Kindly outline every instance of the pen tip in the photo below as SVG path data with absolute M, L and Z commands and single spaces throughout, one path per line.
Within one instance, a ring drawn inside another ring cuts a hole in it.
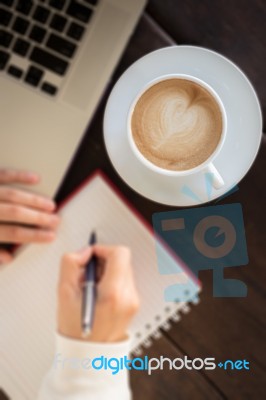
M 96 243 L 96 232 L 94 229 L 91 234 L 90 240 L 90 244 L 92 245 Z

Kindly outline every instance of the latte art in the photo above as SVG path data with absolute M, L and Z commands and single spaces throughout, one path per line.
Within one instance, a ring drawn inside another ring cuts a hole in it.
M 132 135 L 137 147 L 144 157 L 159 167 L 170 170 L 185 170 L 193 168 L 201 164 L 210 157 L 216 148 L 221 138 L 223 125 L 222 120 L 222 114 L 219 106 L 216 100 L 209 92 L 209 91 L 197 83 L 186 79 L 177 78 L 173 78 L 156 83 L 144 93 L 137 102 L 132 115 L 131 122 Z

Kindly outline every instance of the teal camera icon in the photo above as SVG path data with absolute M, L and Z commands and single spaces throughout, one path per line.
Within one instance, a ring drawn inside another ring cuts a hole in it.
M 219 205 L 157 213 L 153 214 L 153 227 L 156 234 L 161 237 L 167 244 L 183 261 L 192 271 L 196 276 L 200 270 L 213 270 L 213 293 L 214 297 L 246 297 L 247 293 L 247 287 L 242 281 L 234 279 L 224 279 L 224 268 L 246 265 L 248 262 L 248 257 L 243 216 L 242 207 L 238 202 L 233 204 Z M 164 269 L 163 265 L 159 265 L 160 274 L 164 274 Z M 161 260 L 158 256 L 158 264 Z

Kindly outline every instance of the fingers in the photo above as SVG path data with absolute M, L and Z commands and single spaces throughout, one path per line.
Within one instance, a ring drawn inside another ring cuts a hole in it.
M 1 266 L 1 265 L 6 264 L 12 261 L 13 258 L 11 254 L 8 252 L 2 249 L 0 249 L 0 268 Z
M 109 246 L 95 245 L 93 248 L 93 252 L 96 256 L 105 260 L 105 266 L 104 271 L 98 285 L 98 300 L 105 303 L 106 302 L 114 309 L 118 309 L 123 310 L 127 307 L 128 303 L 132 303 L 134 298 L 135 288 L 132 265 L 131 264 L 131 252 L 129 248 L 124 246 Z
M 51 200 L 35 194 L 9 186 L 9 184 L 15 183 L 24 184 L 35 184 L 39 182 L 39 175 L 26 171 L 19 171 L 11 169 L 0 169 L 0 242 L 9 243 L 21 244 L 33 242 L 50 242 L 56 237 L 54 232 L 59 223 L 59 217 L 51 213 L 56 209 L 56 204 Z
M 47 242 L 52 242 L 55 238 L 55 232 L 42 229 L 33 228 L 14 225 L 10 225 L 0 224 L 0 242 L 12 243 L 17 244 L 22 244 L 34 242 L 36 243 Z
M 58 226 L 59 221 L 59 217 L 57 215 L 45 213 L 46 212 L 39 211 L 22 206 L 13 204 L 4 203 L 0 203 L 0 221 L 6 222 L 19 223 L 23 224 L 39 226 L 47 228 L 54 229 Z
M 131 254 L 130 249 L 124 246 L 115 246 L 93 245 L 93 252 L 96 256 L 105 260 L 106 262 L 106 267 L 102 279 L 102 283 L 106 282 L 111 284 L 112 282 L 116 283 L 124 279 L 124 277 L 131 273 Z
M 33 208 L 34 208 L 50 212 L 54 211 L 56 206 L 55 202 L 51 200 L 41 196 L 14 188 L 10 187 L 0 186 L 0 202 L 7 202 L 13 204 L 18 204 Z
M 101 258 L 106 259 L 111 256 L 113 256 L 117 258 L 122 257 L 126 257 L 127 261 L 130 256 L 130 249 L 125 246 L 119 246 L 103 245 L 97 244 L 93 246 L 93 251 L 95 255 Z
M 132 318 L 138 310 L 140 305 L 139 297 L 135 285 L 133 274 L 133 269 L 131 263 L 131 254 L 130 249 L 124 246 L 104 246 L 96 245 L 93 252 L 99 257 L 105 258 L 105 271 L 97 287 L 97 299 L 95 313 L 95 317 L 91 334 L 88 340 L 106 342 L 114 342 L 122 340 L 125 338 L 128 327 Z
M 0 169 L 0 183 L 6 184 L 13 183 L 30 184 L 34 184 L 38 183 L 40 178 L 37 174 L 27 171 L 21 171 L 10 169 Z

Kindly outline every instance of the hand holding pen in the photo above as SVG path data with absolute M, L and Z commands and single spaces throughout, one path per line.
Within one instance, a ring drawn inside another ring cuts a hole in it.
M 61 265 L 61 269 L 58 288 L 58 329 L 59 333 L 65 336 L 77 339 L 99 342 L 114 342 L 123 340 L 126 336 L 127 331 L 132 318 L 139 308 L 139 297 L 135 285 L 132 267 L 130 250 L 122 246 L 107 246 L 96 244 L 76 253 L 66 254 L 63 258 Z M 83 290 L 85 274 L 85 268 L 89 261 L 94 255 L 103 265 L 103 270 L 99 281 L 96 285 L 97 292 L 93 322 L 89 336 L 84 339 L 82 325 L 82 311 Z
M 94 315 L 95 311 L 96 297 L 97 296 L 96 289 L 97 260 L 97 258 L 94 254 L 88 261 L 85 267 L 85 276 L 83 284 L 83 288 L 82 311 L 82 330 L 84 338 L 88 337 L 91 332 L 92 328 Z M 92 232 L 89 243 L 92 247 L 96 242 L 96 233 Z

